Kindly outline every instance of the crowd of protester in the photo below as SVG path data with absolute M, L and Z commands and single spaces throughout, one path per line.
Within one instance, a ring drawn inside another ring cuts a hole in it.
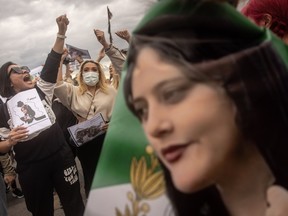
M 29 77 L 30 68 L 22 67 L 11 61 L 4 63 L 0 69 L 1 118 L 0 123 L 0 151 L 1 173 L 0 179 L 1 193 L 1 215 L 7 215 L 6 198 L 6 192 L 11 191 L 12 195 L 19 198 L 24 197 L 27 209 L 34 215 L 44 216 L 53 215 L 53 197 L 55 193 L 59 196 L 65 215 L 75 215 L 79 216 L 84 214 L 84 205 L 89 193 L 101 150 L 111 117 L 119 83 L 122 68 L 126 58 L 126 54 L 112 44 L 107 43 L 104 32 L 100 30 L 94 30 L 97 39 L 103 47 L 99 51 L 99 55 L 94 59 L 83 59 L 81 55 L 76 56 L 75 60 L 80 66 L 76 77 L 72 77 L 73 70 L 70 61 L 65 61 L 69 53 L 65 45 L 66 33 L 69 21 L 65 14 L 57 18 L 58 33 L 53 47 L 47 58 L 39 77 L 33 80 Z M 27 128 L 23 126 L 14 127 L 10 124 L 6 101 L 18 93 L 32 88 L 36 89 L 53 125 L 47 129 L 36 134 L 29 134 Z M 97 113 L 101 113 L 106 123 L 99 128 L 105 133 L 79 147 L 76 146 L 67 129 L 68 127 L 90 119 Z M 84 179 L 85 197 L 81 196 L 79 177 L 75 160 L 76 156 L 79 160 L 83 171 Z M 109 76 L 106 77 L 100 62 L 107 55 L 111 62 L 109 66 Z M 118 36 L 129 43 L 130 35 L 128 30 L 115 32 Z M 21 187 L 17 187 L 18 180 Z
M 2 99 L 0 103 L 0 161 L 2 166 L 0 178 L 0 215 L 7 216 L 6 197 L 6 190 L 11 190 L 12 194 L 19 198 L 24 197 L 27 208 L 34 216 L 53 215 L 53 195 L 55 190 L 59 197 L 65 214 L 71 216 L 82 216 L 85 208 L 85 201 L 89 194 L 94 176 L 97 171 L 97 166 L 101 151 L 112 114 L 121 76 L 121 72 L 127 55 L 127 50 L 121 50 L 106 40 L 104 31 L 97 29 L 93 29 L 96 39 L 102 47 L 95 59 L 83 59 L 81 55 L 77 55 L 75 59 L 80 66 L 75 77 L 73 77 L 74 71 L 70 61 L 66 61 L 69 51 L 64 45 L 69 21 L 65 14 L 56 18 L 58 32 L 53 47 L 46 60 L 40 77 L 35 80 L 29 80 L 29 68 L 22 67 L 15 63 L 10 61 L 3 64 L 0 69 L 0 94 Z M 52 123 L 51 127 L 36 134 L 30 135 L 26 127 L 20 126 L 14 127 L 10 124 L 6 101 L 18 93 L 32 88 L 36 89 L 47 112 Z M 285 0 L 261 0 L 261 4 L 256 0 L 250 0 L 241 11 L 247 17 L 260 26 L 268 28 L 287 43 L 287 27 L 288 23 L 286 14 L 287 10 L 279 10 L 288 7 Z M 105 132 L 80 146 L 76 146 L 67 128 L 76 124 L 84 122 L 92 118 L 101 112 L 105 122 L 100 129 Z M 129 45 L 132 37 L 128 30 L 122 30 L 114 33 Z M 78 172 L 75 160 L 76 156 L 79 160 L 83 171 L 84 185 L 80 185 Z M 105 75 L 101 61 L 106 56 L 110 59 L 109 76 Z M 80 187 L 84 187 L 86 197 L 82 197 Z M 238 1 L 227 1 L 236 7 Z M 20 187 L 15 183 L 19 181 Z M 15 153 L 15 162 L 13 163 Z

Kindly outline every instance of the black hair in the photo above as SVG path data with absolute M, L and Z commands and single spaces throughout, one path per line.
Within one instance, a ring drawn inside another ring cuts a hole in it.
M 135 113 L 132 101 L 133 93 L 131 87 L 133 73 L 139 52 L 145 47 L 150 47 L 159 54 L 162 61 L 179 66 L 188 79 L 192 77 L 197 79 L 201 82 L 216 82 L 223 87 L 237 108 L 236 122 L 244 137 L 255 144 L 275 176 L 275 183 L 288 189 L 287 155 L 288 149 L 287 140 L 288 118 L 288 74 L 286 66 L 275 50 L 271 42 L 260 42 L 261 32 L 243 28 L 243 26 L 227 21 L 227 17 L 216 16 L 211 25 L 211 17 L 198 14 L 187 15 L 170 13 L 162 15 L 149 21 L 136 30 L 133 35 L 128 54 L 127 63 L 127 70 L 124 81 L 124 95 L 128 108 Z M 177 190 L 173 184 L 168 170 L 162 165 L 165 177 L 167 193 L 179 216 L 180 215 L 229 215 L 215 186 L 209 187 L 192 194 L 184 194 Z M 213 8 L 214 3 L 208 4 L 208 10 Z
M 253 33 L 248 36 L 242 34 L 241 29 L 233 29 L 234 26 L 230 23 L 221 18 L 217 21 L 219 24 L 215 24 L 211 26 L 211 20 L 209 17 L 205 17 L 198 15 L 163 15 L 151 21 L 139 29 L 135 31 L 132 37 L 127 58 L 127 73 L 125 79 L 124 94 L 128 102 L 127 104 L 133 113 L 133 107 L 129 101 L 131 101 L 132 92 L 130 82 L 131 84 L 132 73 L 140 50 L 144 47 L 150 47 L 155 49 L 162 59 L 164 61 L 173 63 L 183 68 L 183 65 L 188 66 L 189 64 L 218 59 L 224 56 L 238 52 L 242 50 L 256 45 L 258 43 L 250 39 L 257 37 L 259 33 Z M 232 30 L 227 32 L 227 29 L 231 29 Z M 197 76 L 201 76 L 199 72 Z
M 17 65 L 16 64 L 10 61 L 3 64 L 0 69 L 0 94 L 2 97 L 6 97 L 8 98 L 16 94 L 13 87 L 9 76 L 8 75 L 8 70 L 9 66 L 13 65 Z

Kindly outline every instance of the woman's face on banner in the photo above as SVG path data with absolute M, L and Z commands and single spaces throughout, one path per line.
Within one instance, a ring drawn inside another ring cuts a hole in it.
M 238 147 L 240 136 L 235 121 L 236 109 L 233 103 L 229 99 L 222 88 L 213 84 L 207 84 L 194 82 L 186 78 L 179 67 L 165 62 L 160 58 L 159 54 L 151 48 L 144 48 L 139 53 L 133 73 L 132 82 L 133 104 L 149 142 L 155 150 L 158 156 L 170 172 L 175 185 L 180 191 L 187 192 L 193 192 L 214 183 L 216 179 L 224 174 L 228 164 L 233 161 L 234 153 Z

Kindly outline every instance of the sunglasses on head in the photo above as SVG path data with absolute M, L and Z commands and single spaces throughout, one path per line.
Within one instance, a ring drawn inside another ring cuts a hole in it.
M 30 73 L 30 69 L 26 66 L 22 66 L 20 67 L 12 67 L 9 72 L 8 75 L 9 78 L 12 72 L 15 72 L 13 73 L 24 74 L 22 73 L 26 72 Z

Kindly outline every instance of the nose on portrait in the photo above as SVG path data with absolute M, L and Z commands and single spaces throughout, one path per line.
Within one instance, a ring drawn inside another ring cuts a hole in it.
M 145 129 L 148 135 L 155 137 L 160 137 L 172 131 L 173 125 L 169 115 L 166 114 L 165 115 L 163 109 L 162 111 L 159 109 L 152 109 L 154 110 L 149 110 L 149 111 L 146 122 L 144 126 Z

